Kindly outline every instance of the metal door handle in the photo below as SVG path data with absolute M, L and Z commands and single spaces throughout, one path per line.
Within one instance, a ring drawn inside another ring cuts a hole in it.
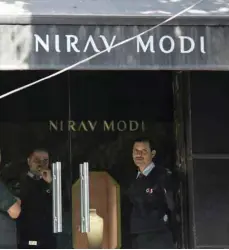
M 53 209 L 53 231 L 54 233 L 58 233 L 62 232 L 62 192 L 61 173 L 61 162 L 57 162 L 52 164 L 52 195 L 53 201 L 52 205 Z
M 90 227 L 89 208 L 89 164 L 86 162 L 82 164 L 80 164 L 80 193 L 81 197 L 80 204 L 81 212 L 80 210 L 81 218 L 81 225 L 80 229 L 82 233 L 86 233 L 90 231 Z

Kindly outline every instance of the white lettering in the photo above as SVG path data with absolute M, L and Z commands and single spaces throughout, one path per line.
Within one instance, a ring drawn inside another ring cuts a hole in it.
M 46 41 L 43 41 L 41 37 L 39 35 L 35 34 L 34 33 L 35 41 L 35 51 L 38 52 L 39 52 L 39 43 L 47 53 L 48 51 L 49 53 L 49 35 L 46 35 Z
M 201 53 L 205 54 L 206 53 L 205 48 L 205 40 L 203 36 L 201 36 L 200 39 L 200 49 Z
M 187 36 L 182 36 L 178 37 L 180 38 L 180 52 L 183 54 L 187 53 L 191 53 L 195 48 L 195 43 L 193 39 Z M 190 42 L 190 48 L 187 50 L 185 50 L 185 40 L 186 40 Z
M 71 52 L 71 48 L 72 49 L 76 52 L 80 52 L 80 51 L 76 46 L 76 45 L 78 42 L 78 37 L 74 35 L 66 35 L 67 43 L 67 52 Z
M 104 35 L 100 35 L 100 37 L 102 40 L 105 46 L 105 48 L 106 48 L 108 52 L 110 52 L 115 41 L 116 37 L 117 36 L 113 36 L 112 40 L 110 44 L 108 44 L 106 37 Z
M 60 49 L 60 39 L 59 35 L 55 35 L 55 48 L 56 52 L 60 53 L 61 52 Z
M 58 34 L 54 35 L 54 39 L 50 39 L 50 35 L 47 34 L 43 36 L 37 35 L 39 34 L 34 34 L 35 52 L 45 51 L 46 52 L 50 52 L 50 49 L 58 53 L 64 52 L 70 53 L 74 53 L 87 52 L 89 49 L 96 53 L 101 52 L 98 46 L 101 42 L 101 46 L 104 46 L 106 50 L 110 53 L 112 49 L 115 44 L 117 39 L 116 35 L 112 36 L 111 40 L 106 38 L 106 36 L 102 35 L 98 35 L 96 38 L 91 35 L 88 36 L 88 38 L 83 45 L 79 43 L 81 39 L 75 35 L 67 34 L 63 37 Z M 180 36 L 174 37 L 166 35 L 161 37 L 156 40 L 153 35 L 146 38 L 145 40 L 140 36 L 136 37 L 137 43 L 137 53 L 156 53 L 155 49 L 156 49 L 158 45 L 158 52 L 166 54 L 172 53 L 175 49 L 175 47 L 179 48 L 181 54 L 188 54 L 196 50 L 197 44 L 198 44 L 198 51 L 202 54 L 206 54 L 206 50 L 205 37 L 201 35 L 199 38 L 195 39 L 189 36 Z M 65 48 L 61 46 L 63 45 L 65 41 Z M 99 42 L 96 44 L 97 40 Z M 198 43 L 198 39 L 200 42 Z
M 87 52 L 87 50 L 89 46 L 90 43 L 93 48 L 94 52 L 100 52 L 97 47 L 94 40 L 93 39 L 92 35 L 90 35 L 85 46 L 84 51 L 85 52 Z
M 171 38 L 173 37 L 167 36 L 163 36 L 159 41 L 159 46 L 161 51 L 166 54 L 170 53 L 174 50 L 175 46 L 175 43 L 173 39 Z M 171 45 L 170 48 L 171 49 L 166 50 L 164 47 L 164 40 L 167 39 L 169 40 Z
M 145 45 L 141 37 L 141 36 L 138 36 L 137 39 L 137 51 L 139 54 L 140 50 L 140 46 L 143 51 L 143 53 L 144 51 L 145 53 L 150 45 L 150 51 L 153 53 L 155 53 L 154 46 L 154 40 L 153 36 L 150 36 L 146 44 Z
M 137 121 L 132 121 L 130 120 L 129 124 L 130 122 L 130 131 L 136 131 L 138 129 L 139 125 Z M 135 126 L 134 127 L 134 125 L 135 125 Z
M 120 121 L 117 123 L 117 127 L 118 131 L 123 131 L 127 129 L 127 125 L 125 121 Z

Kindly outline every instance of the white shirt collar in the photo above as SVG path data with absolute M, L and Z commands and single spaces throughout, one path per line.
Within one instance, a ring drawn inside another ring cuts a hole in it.
M 29 170 L 27 174 L 30 178 L 38 180 L 42 179 L 42 177 L 41 176 L 37 176 L 33 173 L 30 171 Z
M 148 176 L 149 174 L 155 166 L 156 165 L 152 162 L 143 170 L 142 174 L 145 176 Z M 137 179 L 141 172 L 139 170 L 136 178 Z

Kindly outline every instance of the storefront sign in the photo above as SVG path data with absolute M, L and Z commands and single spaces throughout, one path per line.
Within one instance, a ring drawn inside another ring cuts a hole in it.
M 49 130 L 53 132 L 62 132 L 68 130 L 66 131 L 79 132 L 94 132 L 98 130 L 106 132 L 128 132 L 145 131 L 145 125 L 144 121 L 131 120 L 127 121 L 123 120 L 115 121 L 113 120 L 109 121 L 105 120 L 101 121 L 95 121 L 89 120 L 75 121 L 71 120 L 65 121 L 59 120 L 61 121 L 51 121 L 50 119 L 49 124 Z
M 51 51 L 55 51 L 57 53 L 86 53 L 91 50 L 95 53 L 101 52 L 101 50 L 105 50 L 109 53 L 111 52 L 112 48 L 116 43 L 117 38 L 115 34 L 108 40 L 105 35 L 100 35 L 95 37 L 91 35 L 88 36 L 85 41 L 81 41 L 80 37 L 75 35 L 69 34 L 62 36 L 58 34 L 54 35 L 54 39 L 50 39 L 50 35 L 48 34 L 41 36 L 37 34 L 34 34 L 35 46 L 35 52 L 39 53 L 40 51 L 44 51 L 48 53 Z M 196 42 L 192 37 L 188 36 L 177 36 L 175 39 L 171 36 L 165 35 L 157 39 L 152 35 L 144 39 L 140 36 L 136 38 L 136 43 L 135 52 L 140 53 L 157 53 L 156 47 L 160 53 L 168 54 L 173 53 L 176 47 L 179 47 L 179 52 L 182 54 L 188 54 L 196 50 L 202 54 L 206 54 L 205 47 L 205 36 L 200 36 L 198 40 L 199 45 L 197 49 Z M 101 44 L 101 48 L 100 50 L 98 44 Z M 62 49 L 60 48 L 62 43 Z
M 229 69 L 229 50 L 228 46 L 229 40 L 229 28 L 225 27 L 203 26 L 165 26 L 159 27 L 154 30 L 127 43 L 117 47 L 111 48 L 116 44 L 124 40 L 137 35 L 152 27 L 136 26 L 91 26 L 35 25 L 31 26 L 27 25 L 1 25 L 0 30 L 3 34 L 0 39 L 0 69 L 51 69 L 56 70 L 64 68 L 102 51 L 107 50 L 106 52 L 93 59 L 78 66 L 74 69 L 182 69 Z

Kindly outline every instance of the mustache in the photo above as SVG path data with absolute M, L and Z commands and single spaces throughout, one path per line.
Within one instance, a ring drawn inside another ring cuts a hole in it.
M 141 157 L 135 157 L 136 160 L 143 160 L 145 158 Z

